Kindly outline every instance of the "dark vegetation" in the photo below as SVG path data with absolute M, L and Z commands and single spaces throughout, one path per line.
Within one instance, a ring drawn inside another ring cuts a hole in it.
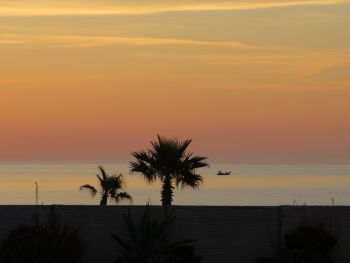
M 112 238 L 117 242 L 120 256 L 113 263 L 173 263 L 196 263 L 201 261 L 200 257 L 194 255 L 194 248 L 190 244 L 195 241 L 190 239 L 174 242 L 169 242 L 169 231 L 175 219 L 174 212 L 173 210 L 164 209 L 163 217 L 158 221 L 151 213 L 151 208 L 147 205 L 143 214 L 139 222 L 136 222 L 129 210 L 124 216 L 125 225 L 127 230 L 127 239 L 123 239 L 117 235 L 112 234 Z
M 333 233 L 335 222 L 329 218 L 323 218 L 318 220 L 314 219 L 317 223 L 311 224 L 306 221 L 300 224 L 296 227 L 287 232 L 284 236 L 284 244 L 277 250 L 278 257 L 262 257 L 256 258 L 256 263 L 332 263 L 334 262 L 330 255 L 337 244 L 337 238 Z
M 33 224 L 21 225 L 11 231 L 6 239 L 2 243 L 0 247 L 0 262 L 5 263 L 74 263 L 78 262 L 82 254 L 84 246 L 83 241 L 81 238 L 81 227 L 74 227 L 60 222 L 52 207 L 50 212 L 46 215 L 46 219 L 42 222 L 38 216 L 36 216 Z
M 307 224 L 302 224 L 285 235 L 285 242 L 288 249 L 292 251 L 292 256 L 290 262 L 295 263 L 332 263 L 333 261 L 329 253 L 333 250 L 337 243 L 337 238 L 333 235 L 329 229 L 322 225 L 318 226 L 311 226 Z

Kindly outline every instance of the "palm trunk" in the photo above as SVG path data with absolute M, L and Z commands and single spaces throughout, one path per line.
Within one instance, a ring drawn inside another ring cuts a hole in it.
M 170 175 L 166 175 L 162 181 L 161 202 L 162 201 L 162 206 L 170 206 L 173 200 L 173 191 L 174 187 L 172 185 L 171 177 Z
M 101 198 L 100 205 L 101 206 L 106 206 L 107 205 L 108 195 L 109 194 L 103 194 Z

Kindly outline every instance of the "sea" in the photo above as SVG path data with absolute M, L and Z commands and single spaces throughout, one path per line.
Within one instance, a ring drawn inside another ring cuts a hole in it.
M 204 181 L 200 189 L 176 189 L 174 193 L 174 205 L 228 206 L 264 206 L 287 205 L 350 205 L 350 165 L 242 165 L 214 164 L 207 168 L 200 169 L 196 171 L 203 176 Z M 79 187 L 84 184 L 99 185 L 96 176 L 99 164 L 103 166 L 109 174 L 123 174 L 125 182 L 125 189 L 133 198 L 133 205 L 143 205 L 149 202 L 154 205 L 160 205 L 160 183 L 148 184 L 140 174 L 130 174 L 128 164 L 121 164 L 107 163 L 103 164 L 87 163 L 68 163 L 56 162 L 46 163 L 0 163 L 0 205 L 32 205 L 37 203 L 47 205 L 55 204 L 60 205 L 95 205 L 99 203 L 98 195 L 94 199 L 86 192 L 79 191 Z M 223 171 L 232 171 L 230 176 L 217 176 L 219 170 Z M 129 201 L 117 205 L 130 205 Z M 36 182 L 38 187 L 36 192 Z M 115 205 L 112 200 L 111 205 Z

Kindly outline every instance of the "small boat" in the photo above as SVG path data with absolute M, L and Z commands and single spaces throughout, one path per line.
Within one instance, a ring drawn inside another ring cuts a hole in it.
M 224 172 L 220 171 L 216 174 L 219 176 L 226 176 L 231 175 L 231 171 Z

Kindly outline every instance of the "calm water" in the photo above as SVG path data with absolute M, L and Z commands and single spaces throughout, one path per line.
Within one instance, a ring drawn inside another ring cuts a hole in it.
M 174 204 L 207 205 L 257 205 L 306 204 L 310 205 L 315 204 L 332 205 L 332 198 L 337 205 L 350 205 L 350 165 L 332 166 L 299 166 L 263 165 L 240 165 L 236 166 L 224 165 L 211 165 L 210 169 L 202 169 L 201 173 L 205 179 L 204 185 L 198 190 L 187 189 L 175 191 Z M 97 165 L 93 164 L 0 164 L 0 204 L 35 204 L 35 181 L 39 182 L 39 202 L 46 204 L 98 204 L 98 199 L 91 199 L 89 195 L 78 191 L 79 186 L 86 183 L 96 184 Z M 160 204 L 160 184 L 148 185 L 139 175 L 129 175 L 127 164 L 104 164 L 105 169 L 109 172 L 121 172 L 125 175 L 126 183 L 126 190 L 134 197 L 134 204 L 145 204 L 149 199 L 152 204 Z M 216 176 L 217 170 L 232 170 L 232 176 Z

